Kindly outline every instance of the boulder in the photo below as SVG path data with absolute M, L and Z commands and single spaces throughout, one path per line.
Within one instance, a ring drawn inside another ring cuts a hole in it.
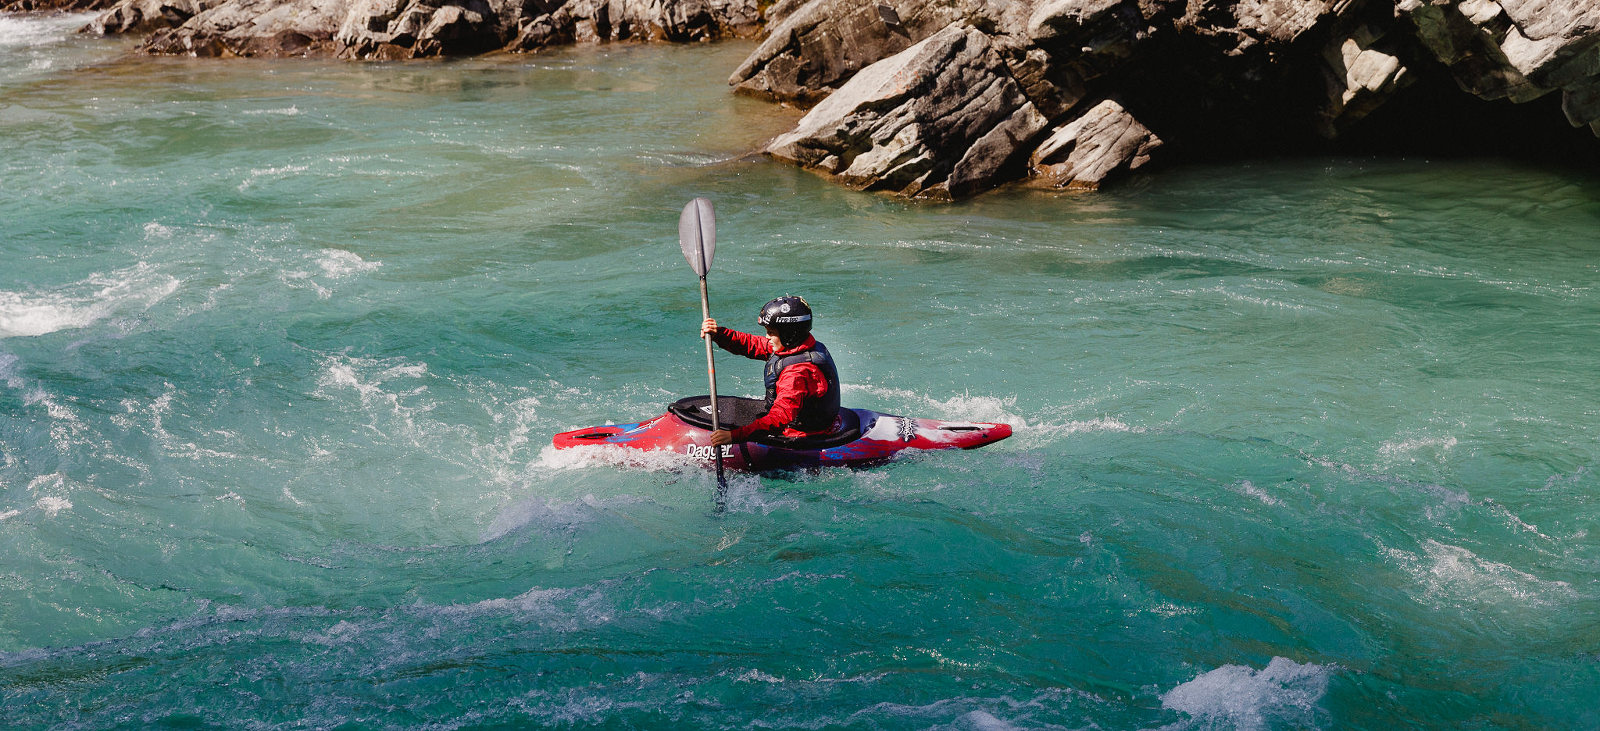
M 504 46 L 515 34 L 517 28 L 506 19 L 520 13 L 521 5 L 499 0 L 458 0 L 443 2 L 436 0 L 353 0 L 334 35 L 339 55 L 349 58 L 388 59 L 462 55 L 480 53 Z
M 1348 32 L 1336 34 L 1322 50 L 1323 72 L 1327 83 L 1325 102 L 1319 112 L 1318 132 L 1327 139 L 1338 138 L 1340 130 L 1350 127 L 1376 109 L 1413 79 L 1399 57 L 1402 52 L 1381 33 L 1364 24 Z
M 131 0 L 118 3 L 91 21 L 82 31 L 103 35 L 151 31 L 179 26 L 191 18 L 219 4 L 222 0 Z
M 158 30 L 148 37 L 142 47 L 146 52 L 203 56 L 293 56 L 323 53 L 332 47 L 332 37 L 346 8 L 347 0 L 299 0 L 292 2 L 277 0 L 228 0 L 208 7 L 175 27 Z M 121 4 L 100 17 L 119 12 Z M 98 19 L 91 26 L 102 25 Z
M 1030 156 L 1030 186 L 1077 190 L 1093 190 L 1113 176 L 1135 170 L 1149 163 L 1153 152 L 1162 146 L 1162 140 L 1136 119 L 1116 100 L 1107 99 L 1091 107 L 1081 115 L 1052 132 Z
M 1563 95 L 1563 110 L 1573 126 L 1589 126 L 1600 136 L 1600 111 L 1589 101 L 1600 74 L 1600 3 L 1585 0 L 1397 0 L 1397 13 L 1413 25 L 1416 37 L 1437 60 L 1445 65 L 1461 88 L 1483 99 L 1525 102 L 1559 90 Z
M 768 99 L 813 104 L 840 87 L 861 69 L 902 51 L 968 14 L 971 9 L 961 0 L 936 0 L 932 2 L 901 0 L 813 0 L 785 8 L 783 19 L 772 26 L 765 40 L 731 76 L 729 81 L 739 92 Z
M 85 29 L 101 33 L 155 31 L 142 47 L 148 52 L 200 55 L 295 55 L 324 54 L 356 59 L 392 59 L 485 53 L 493 50 L 532 51 L 554 44 L 632 40 L 699 41 L 756 33 L 761 26 L 759 0 L 119 0 Z
M 947 198 L 966 196 L 1006 180 L 1048 122 L 1025 97 L 985 34 L 958 22 L 895 55 L 867 67 L 801 119 L 797 129 L 774 140 L 766 153 L 831 175 L 847 185 L 864 190 L 885 190 L 908 196 Z
M 1021 29 L 1027 44 L 1013 70 L 1032 100 L 1052 117 L 1061 118 L 1088 96 L 1090 86 L 1099 79 L 1115 73 L 1135 57 L 1138 48 L 1150 42 L 1158 27 L 1170 27 L 1173 21 L 1171 4 L 1142 4 L 1134 0 L 1045 0 L 1033 8 Z
M 1530 81 L 1506 56 L 1502 44 L 1512 29 L 1500 6 L 1491 0 L 1469 0 L 1465 3 L 1426 3 L 1421 0 L 1399 0 L 1396 11 L 1414 26 L 1416 38 L 1437 60 L 1445 65 L 1462 89 L 1482 99 L 1508 99 L 1515 102 L 1528 101 L 1549 92 Z
M 1571 85 L 1564 90 L 1562 109 L 1568 120 L 1575 127 L 1588 126 L 1596 136 L 1600 136 L 1600 78 L 1593 77 L 1582 82 Z
M 1356 4 L 1350 1 L 1324 0 L 1238 0 L 1234 2 L 1198 0 L 1186 4 L 1186 12 L 1177 20 L 1176 27 L 1204 40 L 1228 56 L 1242 55 L 1259 45 L 1278 47 L 1294 42 L 1335 12 L 1336 8 Z
M 78 12 L 101 10 L 113 5 L 113 0 L 0 0 L 0 13 L 28 13 L 49 11 Z
M 1600 4 L 1590 0 L 1500 0 L 1500 5 L 1511 25 L 1502 44 L 1508 62 L 1532 82 L 1547 87 L 1562 87 L 1583 82 L 1600 72 Z

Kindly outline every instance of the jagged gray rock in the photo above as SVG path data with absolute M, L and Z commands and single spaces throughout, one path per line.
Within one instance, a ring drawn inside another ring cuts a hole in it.
M 459 0 L 459 4 L 440 4 L 433 0 L 353 0 L 333 37 L 342 57 L 388 59 L 479 53 L 505 45 L 516 33 L 515 18 L 521 13 L 522 3 L 503 0 Z
M 1076 190 L 1094 190 L 1115 174 L 1136 170 L 1148 163 L 1153 153 L 1162 146 L 1163 141 L 1130 114 L 1117 101 L 1108 99 L 1101 102 L 1049 135 L 1030 156 L 1030 166 L 1033 176 L 1029 182 L 1035 186 Z
M 200 55 L 284 56 L 316 54 L 365 59 L 394 59 L 482 53 L 495 50 L 533 51 L 550 45 L 635 40 L 695 41 L 754 34 L 760 26 L 759 0 L 119 0 L 84 29 L 94 33 L 153 32 L 142 47 L 149 52 Z
M 1026 146 L 1045 126 L 1046 120 L 1023 95 L 984 33 L 958 23 L 899 53 L 867 68 L 809 112 L 794 131 L 778 138 L 767 149 L 768 154 L 831 174 L 847 185 L 868 190 L 887 190 L 910 196 L 943 198 L 964 196 L 993 185 L 1005 169 L 1027 150 Z
M 0 0 L 0 13 L 30 13 L 48 11 L 60 11 L 73 12 L 103 10 L 112 4 L 111 0 Z
M 1335 34 L 1323 48 L 1324 74 L 1327 81 L 1325 103 L 1319 111 L 1318 133 L 1327 138 L 1337 138 L 1340 129 L 1349 127 L 1380 106 L 1414 78 L 1398 56 L 1400 52 L 1394 45 L 1392 36 L 1386 37 L 1363 23 L 1346 33 Z
M 1596 136 L 1600 138 L 1600 77 L 1595 77 L 1569 86 L 1564 89 L 1562 109 L 1572 126 L 1588 126 Z
M 115 5 L 91 21 L 85 30 L 102 35 L 153 31 L 158 29 L 175 27 L 221 2 L 221 0 L 130 0 Z
M 1587 125 L 1600 136 L 1600 110 L 1592 100 L 1594 86 L 1600 82 L 1600 3 L 1589 0 L 1398 0 L 1396 13 L 1413 23 L 1417 38 L 1439 61 L 1446 65 L 1462 88 L 1481 98 L 1526 102 L 1557 90 L 1564 94 L 1563 110 L 1574 127 Z
M 832 173 L 853 187 L 927 195 L 928 186 L 909 171 L 934 170 L 930 149 L 954 165 L 970 150 L 928 143 L 965 121 L 939 119 L 904 99 L 852 100 L 847 115 L 831 103 L 863 77 L 881 80 L 887 68 L 903 66 L 902 49 L 937 32 L 924 19 L 953 19 L 989 39 L 990 54 L 1000 63 L 943 71 L 979 88 L 984 73 L 1013 84 L 1054 132 L 1030 150 L 1032 184 L 1085 189 L 1155 161 L 1166 151 L 1216 144 L 1256 153 L 1265 139 L 1284 149 L 1312 146 L 1318 137 L 1337 142 L 1387 104 L 1425 84 L 1434 96 L 1451 93 L 1450 85 L 1487 102 L 1521 103 L 1559 91 L 1566 120 L 1600 135 L 1600 3 L 1593 0 L 973 0 L 812 0 L 785 6 L 785 18 L 729 80 L 741 92 L 801 103 L 821 101 L 796 131 L 768 149 L 773 155 Z M 955 196 L 1004 181 L 1005 174 L 1023 174 L 1013 165 L 1002 174 L 972 177 L 943 191 Z M 865 134 L 861 129 L 866 109 L 882 120 L 915 119 L 899 128 L 881 120 Z M 896 27 L 872 11 L 885 4 L 903 21 Z
M 152 52 L 186 54 L 201 56 L 237 55 L 252 56 L 284 56 L 316 53 L 329 47 L 333 31 L 346 10 L 347 0 L 304 0 L 288 3 L 278 0 L 228 0 L 211 6 L 175 27 L 156 31 L 145 41 L 144 48 Z
M 739 92 L 772 99 L 814 103 L 833 91 L 866 66 L 898 53 L 944 28 L 967 13 L 970 8 L 961 0 L 939 0 L 932 2 L 865 0 L 815 0 L 785 9 L 785 17 L 771 27 L 764 42 L 729 78 Z

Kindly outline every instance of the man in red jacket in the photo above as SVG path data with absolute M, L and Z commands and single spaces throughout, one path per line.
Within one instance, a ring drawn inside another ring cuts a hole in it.
M 836 428 L 840 407 L 840 387 L 836 369 L 827 349 L 811 336 L 812 310 L 802 297 L 785 296 L 770 301 L 762 309 L 756 322 L 767 330 L 765 338 L 719 327 L 713 318 L 704 319 L 701 336 L 710 335 L 715 343 L 727 351 L 766 362 L 765 376 L 767 413 L 749 424 L 732 430 L 716 430 L 711 439 L 713 446 L 746 441 L 758 434 L 771 434 L 783 439 L 793 439 L 828 434 Z

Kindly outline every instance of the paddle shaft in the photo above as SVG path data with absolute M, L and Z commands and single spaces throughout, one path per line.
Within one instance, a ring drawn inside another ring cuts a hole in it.
M 718 412 L 718 402 L 713 351 L 713 339 L 709 333 L 704 336 L 708 372 L 710 384 L 711 414 L 714 431 L 722 429 Z M 715 463 L 719 487 L 725 487 L 725 482 L 722 450 L 721 446 L 714 446 L 714 453 Z M 699 278 L 703 319 L 709 319 L 709 303 L 706 277 L 702 274 Z

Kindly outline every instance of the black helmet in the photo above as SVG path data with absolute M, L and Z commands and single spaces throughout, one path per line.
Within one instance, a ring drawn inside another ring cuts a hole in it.
M 784 345 L 796 345 L 810 333 L 813 319 L 812 311 L 807 302 L 801 297 L 788 295 L 772 300 L 765 305 L 758 316 L 757 323 L 776 332 Z

